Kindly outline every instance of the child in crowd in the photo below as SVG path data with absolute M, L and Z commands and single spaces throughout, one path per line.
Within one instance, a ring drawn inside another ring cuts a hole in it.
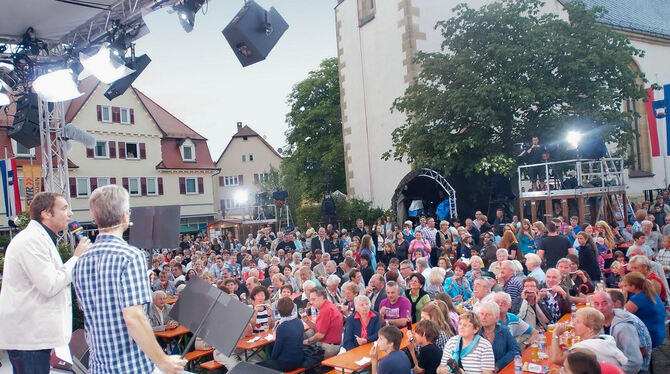
M 408 339 L 408 349 L 414 363 L 413 372 L 416 374 L 435 374 L 442 358 L 442 351 L 434 344 L 439 336 L 439 329 L 435 322 L 428 320 L 422 320 L 415 326 L 415 332 L 407 331 Z M 415 344 L 421 345 L 417 358 L 415 352 Z
M 370 350 L 371 362 L 371 374 L 406 374 L 410 372 L 411 368 L 411 364 L 407 356 L 404 352 L 399 350 L 403 334 L 396 326 L 390 325 L 380 329 L 378 333 L 378 339 Z M 379 363 L 378 352 L 384 352 L 388 354 Z
M 642 249 L 646 256 L 651 257 L 654 253 L 649 245 L 645 244 L 646 239 L 645 235 L 642 231 L 638 231 L 633 234 L 634 243 L 628 250 L 626 254 L 627 257 L 631 257 L 629 254 L 633 248 L 638 248 Z

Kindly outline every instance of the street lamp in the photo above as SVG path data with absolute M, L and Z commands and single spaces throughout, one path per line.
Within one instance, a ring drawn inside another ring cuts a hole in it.
M 571 149 L 576 149 L 579 145 L 580 142 L 584 135 L 579 132 L 572 130 L 573 131 L 568 131 L 568 132 L 565 139 L 567 143 L 571 145 Z

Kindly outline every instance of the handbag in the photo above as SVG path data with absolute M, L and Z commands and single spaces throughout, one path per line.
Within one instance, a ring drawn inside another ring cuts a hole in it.
M 315 344 L 313 345 L 309 345 L 303 344 L 302 348 L 304 357 L 301 367 L 306 368 L 311 368 L 319 363 L 324 360 L 324 355 L 325 351 L 322 348 Z

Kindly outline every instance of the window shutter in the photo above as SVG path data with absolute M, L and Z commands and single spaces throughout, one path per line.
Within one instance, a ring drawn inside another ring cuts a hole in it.
M 254 173 L 254 182 L 256 185 L 259 181 L 259 175 L 256 173 Z
M 112 185 L 116 184 L 116 177 L 111 177 L 110 180 L 110 184 L 112 184 Z
M 146 147 L 145 143 L 139 143 L 139 153 L 140 159 L 146 159 Z
M 129 182 L 127 177 L 122 177 L 122 184 L 123 188 L 126 188 L 124 189 L 129 190 Z
M 132 109 L 129 109 L 130 115 L 130 123 L 133 124 L 134 124 L 134 109 L 130 108 Z
M 101 105 L 97 105 L 97 120 L 101 122 L 102 120 L 102 107 Z
M 87 158 L 94 158 L 94 149 L 92 149 L 86 148 L 86 154 Z
M 118 158 L 121 159 L 125 159 L 126 157 L 126 155 L 125 142 L 119 142 L 118 145 L 119 150 L 118 154 Z
M 112 107 L 112 122 L 119 123 L 120 123 L 120 108 L 118 107 Z
M 224 186 L 224 178 L 223 176 L 219 176 L 219 186 Z
M 197 178 L 198 188 L 198 192 L 199 194 L 203 194 L 204 192 L 204 181 L 203 177 L 199 177 Z
M 97 182 L 97 178 L 96 177 L 92 177 L 91 179 L 90 177 L 90 189 L 92 193 L 98 186 Z
M 158 182 L 158 193 L 159 195 L 163 195 L 163 178 L 161 177 L 159 177 L 157 178 Z
M 77 196 L 76 185 L 76 178 L 72 177 L 69 178 L 70 197 L 75 197 Z
M 239 175 L 238 178 L 238 185 L 241 185 L 239 186 L 243 185 L 243 175 Z
M 43 177 L 39 179 L 41 179 L 41 188 L 40 192 L 44 192 L 45 190 L 45 181 Z
M 108 142 L 109 148 L 109 157 L 112 158 L 116 158 L 116 142 L 114 141 L 110 141 Z
M 142 177 L 141 179 L 140 177 L 141 191 L 141 195 L 143 196 L 147 196 L 147 182 L 146 177 Z
M 179 188 L 180 194 L 186 194 L 185 177 L 179 177 Z

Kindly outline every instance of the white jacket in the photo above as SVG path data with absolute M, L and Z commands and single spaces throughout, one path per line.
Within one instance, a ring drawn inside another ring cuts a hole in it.
M 72 305 L 70 285 L 72 278 L 72 270 L 78 257 L 74 256 L 64 264 L 57 249 L 46 230 L 37 221 L 31 220 L 26 228 L 14 237 L 7 247 L 4 266 L 4 274 L 0 296 L 0 349 L 31 350 L 47 349 L 68 344 L 72 333 Z

